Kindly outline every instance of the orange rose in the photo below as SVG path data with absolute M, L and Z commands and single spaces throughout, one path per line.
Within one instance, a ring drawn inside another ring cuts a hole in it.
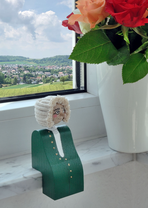
M 71 16 L 68 21 L 69 24 L 72 25 L 76 22 L 75 21 L 88 23 L 90 24 L 90 28 L 94 28 L 96 24 L 100 23 L 103 20 L 108 16 L 109 16 L 109 12 L 108 14 L 105 10 L 105 4 L 106 4 L 105 0 L 79 0 L 75 3 L 77 3 L 77 6 L 76 6 L 79 10 L 81 14 L 75 14 L 71 15 Z
M 146 18 L 148 15 L 148 9 L 147 9 L 144 14 L 143 17 L 144 18 Z

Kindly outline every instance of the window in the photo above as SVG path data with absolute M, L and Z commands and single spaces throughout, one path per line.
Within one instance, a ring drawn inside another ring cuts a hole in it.
M 0 4 L 0 83 L 0 102 L 4 102 L 37 98 L 49 95 L 64 94 L 83 92 L 86 92 L 86 68 L 85 64 L 74 62 L 68 59 L 68 57 L 72 50 L 72 33 L 73 35 L 73 39 L 77 38 L 75 34 L 67 30 L 67 28 L 62 27 L 61 23 L 72 10 L 72 0 L 59 0 L 55 1 L 49 0 L 3 0 Z

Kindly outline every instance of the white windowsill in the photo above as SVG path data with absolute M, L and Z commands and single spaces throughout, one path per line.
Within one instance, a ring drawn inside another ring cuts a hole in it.
M 25 108 L 34 107 L 35 103 L 39 98 L 37 99 L 33 99 L 21 101 L 8 102 L 4 103 L 0 103 L 0 112 L 3 111 L 12 110 L 21 109 Z M 98 97 L 91 94 L 86 92 L 87 93 L 79 93 L 75 94 L 61 95 L 64 96 L 70 101 L 68 102 L 79 100 L 79 101 L 91 98 L 91 99 L 95 97 Z M 72 109 L 78 107 L 76 106 L 72 106 Z
M 31 168 L 31 154 L 26 154 L 28 155 L 24 155 L 17 157 L 11 158 L 0 161 L 0 199 L 8 198 L 9 197 L 18 195 L 31 190 L 41 189 L 42 185 L 42 178 L 41 173 Z M 75 143 L 76 148 L 82 162 L 84 170 L 84 175 L 104 170 L 109 168 L 118 166 L 132 161 L 132 154 L 126 154 L 117 152 L 112 150 L 108 147 L 107 138 L 103 136 L 103 138 L 92 139 L 87 141 L 79 142 Z
M 18 118 L 34 116 L 34 108 L 35 102 L 39 99 L 31 99 L 33 100 L 28 100 L 13 102 L 4 103 L 0 103 L 0 121 L 4 121 L 16 118 Z M 82 93 L 65 95 L 65 96 L 69 101 L 71 110 L 79 108 L 83 108 L 96 105 L 100 105 L 98 96 L 95 96 L 91 94 L 86 92 L 87 93 Z

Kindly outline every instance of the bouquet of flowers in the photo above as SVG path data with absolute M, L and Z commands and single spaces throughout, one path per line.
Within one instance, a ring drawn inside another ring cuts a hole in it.
M 107 62 L 108 65 L 116 65 L 123 64 L 122 75 L 123 83 L 132 83 L 137 81 L 141 79 L 147 75 L 148 71 L 148 35 L 147 37 L 148 29 L 148 0 L 80 0 L 76 1 L 77 7 L 71 14 L 67 16 L 67 20 L 62 21 L 62 26 L 68 27 L 69 30 L 74 30 L 77 34 L 82 34 L 76 45 L 73 50 L 69 58 L 77 61 L 86 63 L 97 64 L 104 62 Z

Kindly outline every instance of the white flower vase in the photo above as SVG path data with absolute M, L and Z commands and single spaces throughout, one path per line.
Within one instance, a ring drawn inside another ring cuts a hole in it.
M 123 85 L 122 76 L 122 65 L 114 66 L 110 66 L 105 63 L 97 65 L 96 64 L 97 68 L 98 84 L 99 96 L 102 110 L 106 127 L 108 142 L 111 149 L 121 152 L 128 153 L 139 153 L 148 151 L 148 75 L 141 80 L 135 83 L 127 84 Z

